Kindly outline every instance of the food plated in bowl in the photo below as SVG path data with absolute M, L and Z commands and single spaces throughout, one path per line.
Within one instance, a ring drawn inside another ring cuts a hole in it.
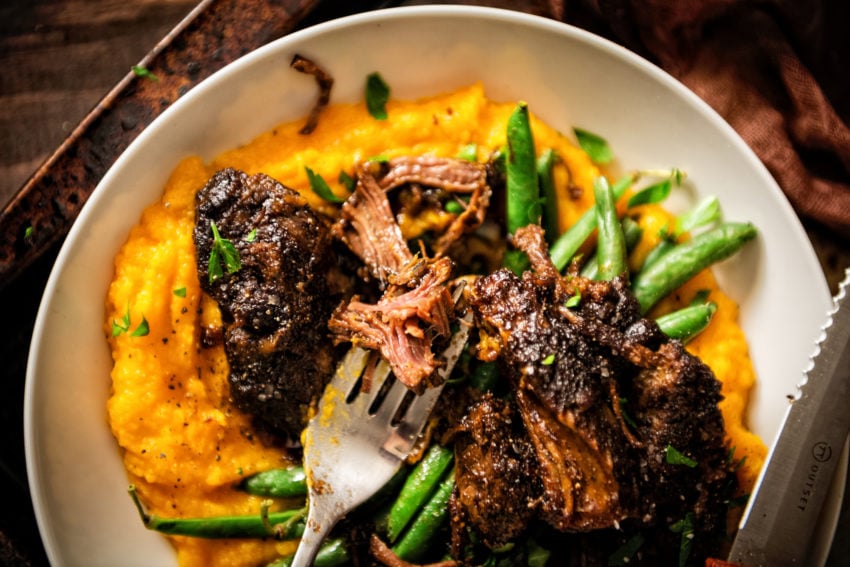
M 315 101 L 315 82 L 288 68 L 294 54 L 307 55 L 334 76 L 332 102 L 362 102 L 365 77 L 377 70 L 391 87 L 394 100 L 412 100 L 457 90 L 477 80 L 490 99 L 506 103 L 525 99 L 535 115 L 564 133 L 578 125 L 606 135 L 622 170 L 680 167 L 691 179 L 679 193 L 695 203 L 703 195 L 718 195 L 727 218 L 753 221 L 761 236 L 738 257 L 715 270 L 722 288 L 741 306 L 741 318 L 760 383 L 750 404 L 750 426 L 768 442 L 778 427 L 787 394 L 792 392 L 800 373 L 787 368 L 804 367 L 828 300 L 814 257 L 789 207 L 765 171 L 729 128 L 687 91 L 652 66 L 599 39 L 559 24 L 508 12 L 459 8 L 420 8 L 369 14 L 307 30 L 256 52 L 191 93 L 151 127 L 104 180 L 70 236 L 48 288 L 34 343 L 28 393 L 28 452 L 36 508 L 50 558 L 60 564 L 175 564 L 174 551 L 156 534 L 145 531 L 126 492 L 127 479 L 119 451 L 104 420 L 111 362 L 105 342 L 103 301 L 113 274 L 113 260 L 145 207 L 159 199 L 167 181 L 181 160 L 195 154 L 203 164 L 279 125 L 306 116 Z M 795 305 L 795 330 L 812 336 L 792 336 L 781 327 L 787 317 L 775 305 Z M 131 331 L 137 328 L 138 314 L 133 314 Z M 488 37 L 506 37 L 494 46 Z M 789 257 L 798 265 L 788 269 Z M 81 513 L 90 520 L 76 522 Z

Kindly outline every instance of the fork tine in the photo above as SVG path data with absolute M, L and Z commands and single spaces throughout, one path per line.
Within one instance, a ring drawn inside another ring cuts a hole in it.
M 399 381 L 395 381 L 375 414 L 375 418 L 378 422 L 389 425 L 395 415 L 400 405 L 409 391 L 407 387 Z

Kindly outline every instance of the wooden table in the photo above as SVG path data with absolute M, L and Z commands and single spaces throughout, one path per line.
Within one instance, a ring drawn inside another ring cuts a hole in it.
M 0 9 L 0 94 L 0 205 L 4 205 L 49 154 L 114 84 L 196 5 L 196 0 L 5 0 Z M 56 246 L 0 294 L 4 323 L 0 328 L 0 452 L 0 565 L 39 565 L 46 563 L 27 492 L 23 445 L 22 408 L 26 355 L 40 296 L 56 254 Z M 850 265 L 850 245 L 818 227 L 809 225 L 808 229 L 831 288 L 835 289 L 844 267 Z M 847 502 L 829 565 L 850 565 L 850 525 Z M 324 2 L 303 25 L 347 13 L 356 8 L 340 7 Z

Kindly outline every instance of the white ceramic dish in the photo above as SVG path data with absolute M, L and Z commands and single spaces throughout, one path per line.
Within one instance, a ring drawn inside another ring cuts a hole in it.
M 481 80 L 492 99 L 528 101 L 533 111 L 563 131 L 579 125 L 607 137 L 624 168 L 677 166 L 688 172 L 694 194 L 717 194 L 728 219 L 754 221 L 761 236 L 739 256 L 716 268 L 721 284 L 741 305 L 741 315 L 760 380 L 750 411 L 751 426 L 769 443 L 777 432 L 789 393 L 794 393 L 831 300 L 822 273 L 802 227 L 770 175 L 733 130 L 696 96 L 654 66 L 603 39 L 553 21 L 506 11 L 465 7 L 416 7 L 369 13 L 320 25 L 291 35 L 249 55 L 205 81 L 156 120 L 120 158 L 95 191 L 66 240 L 48 284 L 37 321 L 30 354 L 26 398 L 25 442 L 33 503 L 48 556 L 54 565 L 175 565 L 175 557 L 165 540 L 143 528 L 126 492 L 126 479 L 117 448 L 104 420 L 111 362 L 103 332 L 103 299 L 113 271 L 113 258 L 145 206 L 158 198 L 173 167 L 186 155 L 198 154 L 207 159 L 256 136 L 277 123 L 306 115 L 316 95 L 313 79 L 290 70 L 287 64 L 296 51 L 317 61 L 335 77 L 333 101 L 358 101 L 367 74 L 378 69 L 390 85 L 394 98 L 418 98 Z M 824 558 L 834 530 L 844 484 L 843 473 L 835 484 L 822 524 L 818 553 Z

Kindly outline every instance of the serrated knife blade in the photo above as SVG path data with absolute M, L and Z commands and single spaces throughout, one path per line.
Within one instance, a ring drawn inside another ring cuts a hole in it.
M 807 566 L 813 562 L 811 544 L 818 522 L 818 518 L 834 476 L 850 429 L 850 310 L 850 300 L 847 296 L 850 283 L 850 268 L 848 268 L 811 359 L 811 365 L 805 372 L 796 397 L 790 405 L 747 506 L 729 556 L 729 561 L 749 567 Z

